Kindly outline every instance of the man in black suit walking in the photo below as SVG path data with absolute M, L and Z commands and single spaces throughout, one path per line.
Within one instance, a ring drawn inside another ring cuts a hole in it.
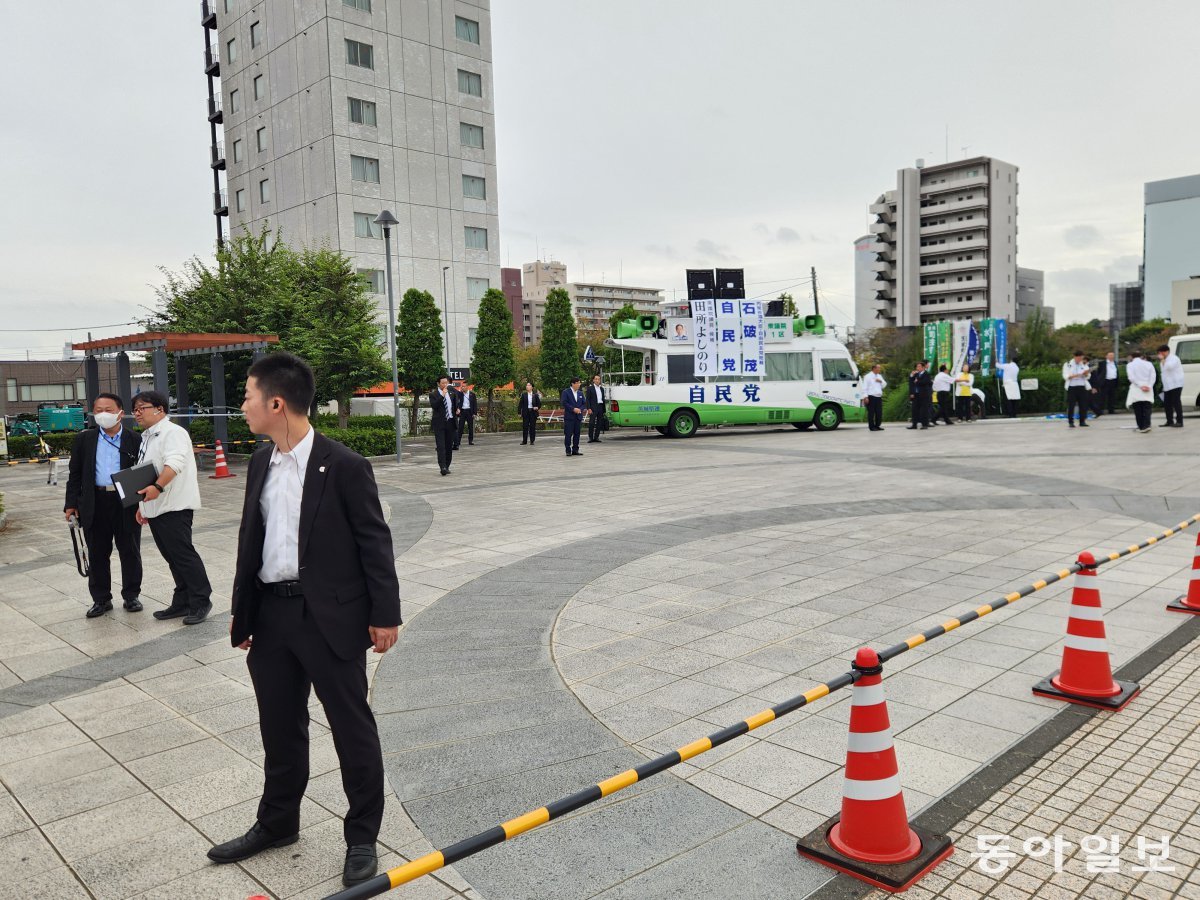
M 518 410 L 522 420 L 522 445 L 533 444 L 536 437 L 536 426 L 541 404 L 541 395 L 534 390 L 532 383 L 526 381 L 525 390 L 518 401 Z
M 909 387 L 912 410 L 912 423 L 908 430 L 920 428 L 926 430 L 929 426 L 929 415 L 932 404 L 932 379 L 927 369 L 929 364 L 927 360 L 920 360 L 909 376 Z
M 590 412 L 588 443 L 600 442 L 606 414 L 606 408 L 605 403 L 606 395 L 601 383 L 601 375 L 595 374 L 586 390 L 586 397 L 588 408 Z
M 396 642 L 401 616 L 393 547 L 370 464 L 357 454 L 313 431 L 306 417 L 314 396 L 313 372 L 301 359 L 283 352 L 267 355 L 250 367 L 242 411 L 252 432 L 269 435 L 275 447 L 256 451 L 249 466 L 232 596 L 231 643 L 249 651 L 247 662 L 258 703 L 266 779 L 255 823 L 245 835 L 213 847 L 207 855 L 217 863 L 240 862 L 268 848 L 292 844 L 298 839 L 300 807 L 309 776 L 309 693 L 314 687 L 330 725 L 349 805 L 343 828 L 347 848 L 343 876 L 346 886 L 366 880 L 377 872 L 376 843 L 384 809 L 384 773 L 377 727 L 368 703 L 364 650 L 384 653 Z
M 572 377 L 569 388 L 563 390 L 560 396 L 560 401 L 563 411 L 563 417 L 564 443 L 567 456 L 582 455 L 578 448 L 582 426 L 582 421 L 586 404 L 584 396 L 580 389 L 580 377 Z
M 89 619 L 113 610 L 111 584 L 111 554 L 115 541 L 121 565 L 123 609 L 133 612 L 142 611 L 143 607 L 139 599 L 143 570 L 140 552 L 140 527 L 136 521 L 137 507 L 123 508 L 112 481 L 112 474 L 136 464 L 141 440 L 138 434 L 123 427 L 123 401 L 115 393 L 100 393 L 93 404 L 93 417 L 98 427 L 80 432 L 75 437 L 71 452 L 64 510 L 67 520 L 77 517 L 86 541 L 90 566 L 88 585 L 93 604 L 86 614 Z
M 449 377 L 444 375 L 438 379 L 438 387 L 430 394 L 431 424 L 434 434 L 440 472 L 442 476 L 450 474 L 450 468 L 458 434 L 458 418 L 460 414 L 460 395 L 449 384 Z
M 474 444 L 475 419 L 478 412 L 478 402 L 475 393 L 472 388 L 464 384 L 456 392 L 459 398 L 461 411 L 458 422 L 453 449 L 459 450 L 465 428 L 467 432 L 469 446 Z

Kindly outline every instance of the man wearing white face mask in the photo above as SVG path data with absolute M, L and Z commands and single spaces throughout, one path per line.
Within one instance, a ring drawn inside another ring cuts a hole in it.
M 90 619 L 113 610 L 110 559 L 115 541 L 121 563 L 121 593 L 126 611 L 135 612 L 143 610 L 139 597 L 143 573 L 140 549 L 140 528 L 135 518 L 136 508 L 124 509 L 112 483 L 112 474 L 136 463 L 141 442 L 140 436 L 131 429 L 123 428 L 123 402 L 119 396 L 109 393 L 98 394 L 93 406 L 93 416 L 98 428 L 85 430 L 76 435 L 71 452 L 64 511 L 67 520 L 77 517 L 85 538 L 90 566 L 88 584 L 93 604 L 86 614 Z

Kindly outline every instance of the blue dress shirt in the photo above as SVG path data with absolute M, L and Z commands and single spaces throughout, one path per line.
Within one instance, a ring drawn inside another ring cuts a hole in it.
M 95 479 L 96 486 L 100 487 L 112 484 L 112 475 L 121 469 L 120 449 L 123 433 L 123 426 L 115 436 L 109 436 L 104 430 L 99 430 L 96 456 Z

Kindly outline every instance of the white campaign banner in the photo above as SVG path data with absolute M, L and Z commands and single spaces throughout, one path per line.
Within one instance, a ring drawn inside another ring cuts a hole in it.
M 742 346 L 741 329 L 737 301 L 729 300 L 714 301 L 717 306 L 718 362 L 717 375 L 734 376 L 741 374 L 741 352 Z
M 695 348 L 694 363 L 694 376 L 701 377 L 716 375 L 718 370 L 716 300 L 693 300 L 691 304 L 693 319 Z
M 952 365 L 951 374 L 955 375 L 961 371 L 963 365 L 967 363 L 969 350 L 972 323 L 968 320 L 955 320 L 952 324 Z
M 740 316 L 740 325 L 742 360 L 742 375 L 763 376 L 765 367 L 765 326 L 762 301 L 739 300 L 738 304 Z

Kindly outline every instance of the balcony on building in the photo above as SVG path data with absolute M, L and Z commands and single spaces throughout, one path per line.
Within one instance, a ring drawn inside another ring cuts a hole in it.
M 873 203 L 869 207 L 869 213 L 875 215 L 883 215 L 889 213 L 891 209 L 891 205 L 885 201 Z
M 870 224 L 869 229 L 870 233 L 876 235 L 881 235 L 889 232 L 894 228 L 891 224 L 884 222 L 877 222 Z
M 223 118 L 222 99 L 220 95 L 208 97 L 208 120 L 210 123 L 219 124 L 223 122 Z
M 951 191 L 956 191 L 972 187 L 988 185 L 988 176 L 985 168 L 982 174 L 967 178 L 961 178 L 938 183 L 923 183 L 920 187 L 920 192 L 923 197 L 934 194 L 939 194 Z
M 219 50 L 217 46 L 213 44 L 207 44 L 204 53 L 204 70 L 207 75 L 217 78 L 220 74 L 220 63 Z
M 941 275 L 947 273 L 961 273 L 965 271 L 975 271 L 986 272 L 988 265 L 988 260 L 984 257 L 978 255 L 976 259 L 966 260 L 948 259 L 940 263 L 924 265 L 920 267 L 921 276 L 934 275 Z
M 216 12 L 216 5 L 215 0 L 201 0 L 201 23 L 203 27 L 215 29 L 217 27 Z
M 223 170 L 227 167 L 223 142 L 218 142 L 210 147 L 211 168 L 218 170 Z
M 882 260 L 877 260 L 871 264 L 871 270 L 877 273 L 890 273 L 894 267 L 892 263 Z
M 960 281 L 948 279 L 945 283 L 935 284 L 923 284 L 919 286 L 920 296 L 935 294 L 956 293 L 964 293 L 985 290 L 988 285 L 987 279 L 976 278 L 970 281 Z
M 944 244 L 936 244 L 920 247 L 920 255 L 925 256 L 935 254 L 943 254 L 983 248 L 987 248 L 988 244 L 986 236 L 980 235 L 969 239 L 969 240 L 948 242 Z
M 225 191 L 217 191 L 213 193 L 213 199 L 214 207 L 213 211 L 215 216 L 228 216 L 229 212 L 227 200 L 227 195 Z
M 921 210 L 922 215 L 942 214 L 972 209 L 987 209 L 989 200 L 985 189 L 977 189 L 974 196 L 969 199 L 965 198 L 961 200 L 951 198 L 947 198 L 945 204 L 939 203 L 935 205 L 922 205 Z
M 960 221 L 956 220 L 937 225 L 921 226 L 920 233 L 921 237 L 982 229 L 988 227 L 988 220 L 986 216 L 975 215 L 972 219 Z
M 883 281 L 877 279 L 873 286 L 876 291 L 876 300 L 882 299 L 891 300 L 895 300 L 895 286 L 893 282 Z
M 894 245 L 885 245 L 877 254 L 878 260 L 889 262 L 894 262 L 895 258 L 895 250 Z

